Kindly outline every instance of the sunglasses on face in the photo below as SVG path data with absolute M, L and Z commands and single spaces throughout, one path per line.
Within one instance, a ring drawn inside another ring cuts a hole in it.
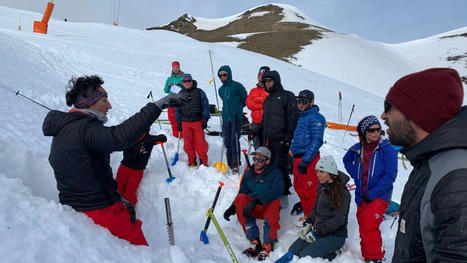
M 254 162 L 262 163 L 266 161 L 267 159 L 260 158 L 254 157 L 252 158 Z
M 307 98 L 298 98 L 297 100 L 298 104 L 303 104 L 303 105 L 311 103 L 309 102 L 311 101 Z
M 367 134 L 368 133 L 380 132 L 381 130 L 381 128 L 377 127 L 379 128 L 370 128 L 367 130 Z
M 384 113 L 388 113 L 390 110 L 392 106 L 392 105 L 389 101 L 385 100 L 384 103 Z
M 183 83 L 191 83 L 193 81 L 191 80 L 183 80 Z
M 223 77 L 227 77 L 229 75 L 226 73 L 221 73 L 217 75 L 219 76 L 219 78 Z

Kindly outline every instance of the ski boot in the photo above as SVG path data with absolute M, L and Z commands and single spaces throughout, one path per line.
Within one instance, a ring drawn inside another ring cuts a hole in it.
M 273 251 L 273 243 L 269 243 L 265 242 L 264 244 L 263 242 L 263 247 L 261 252 L 259 254 L 257 259 L 259 260 L 257 261 L 264 261 L 268 257 L 270 252 Z
M 244 254 L 249 257 L 253 257 L 253 258 L 258 256 L 263 249 L 263 247 L 259 238 L 257 238 L 253 240 L 250 240 L 250 243 L 254 245 L 254 247 L 251 247 L 244 250 L 243 253 Z

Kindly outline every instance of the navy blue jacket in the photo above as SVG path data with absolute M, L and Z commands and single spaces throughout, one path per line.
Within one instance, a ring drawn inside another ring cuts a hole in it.
M 265 169 L 260 175 L 256 173 L 253 168 L 248 169 L 243 178 L 241 184 L 239 193 L 245 194 L 255 199 L 259 199 L 262 205 L 267 205 L 268 203 L 277 199 L 283 194 L 284 188 L 284 182 L 282 173 L 277 167 L 277 166 L 271 163 Z
M 306 163 L 310 163 L 318 152 L 323 143 L 323 139 L 324 131 L 326 125 L 326 121 L 323 115 L 319 114 L 319 109 L 316 105 L 308 110 L 300 113 L 300 117 L 298 121 L 296 129 L 295 129 L 293 141 L 290 149 L 295 156 L 303 156 L 302 162 Z
M 398 169 L 397 166 L 397 151 L 392 146 L 389 140 L 385 139 L 380 142 L 373 152 L 370 162 L 369 172 L 367 184 L 367 196 L 372 200 L 379 198 L 390 202 L 393 188 L 393 184 L 396 178 Z M 343 158 L 343 162 L 348 173 L 354 180 L 356 185 L 355 198 L 357 205 L 361 206 L 363 183 L 363 168 L 361 155 L 362 155 L 360 142 L 349 148 L 349 150 Z

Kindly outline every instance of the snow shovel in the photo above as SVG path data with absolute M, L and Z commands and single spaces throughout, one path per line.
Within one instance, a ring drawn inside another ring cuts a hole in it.
M 223 160 L 224 148 L 223 142 L 222 141 L 221 155 L 221 161 L 215 162 L 213 165 L 213 167 L 224 174 L 225 174 L 227 170 L 227 166 L 222 160 Z
M 211 219 L 208 215 L 208 217 L 205 224 L 204 230 L 201 231 L 200 236 L 200 241 L 201 241 L 205 244 L 209 244 L 209 240 L 206 233 L 210 224 Z M 213 203 L 211 207 L 211 211 L 213 211 L 215 207 L 221 190 L 224 185 L 224 183 L 223 182 L 219 182 L 219 186 L 216 193 Z
M 181 136 L 181 132 L 179 130 L 178 135 L 178 142 L 177 151 L 174 156 L 173 160 L 171 164 L 171 166 L 175 166 L 175 165 L 177 162 L 179 158 L 179 149 Z
M 163 154 L 167 169 L 169 177 L 169 178 L 166 179 L 167 183 L 173 182 L 172 181 L 176 178 L 174 177 L 173 177 L 171 172 L 169 164 L 167 158 L 166 153 L 164 147 L 164 143 L 160 143 L 162 150 Z

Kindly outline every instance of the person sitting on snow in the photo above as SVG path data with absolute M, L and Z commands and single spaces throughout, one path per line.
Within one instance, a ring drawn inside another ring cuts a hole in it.
M 318 178 L 315 169 L 316 164 L 320 158 L 319 150 L 323 143 L 323 138 L 326 121 L 323 115 L 319 114 L 319 108 L 314 101 L 314 93 L 309 90 L 302 90 L 297 97 L 300 116 L 294 133 L 294 137 L 291 146 L 291 151 L 294 157 L 293 166 L 293 186 L 300 199 L 300 204 L 305 215 L 300 220 L 302 224 L 310 214 L 315 203 L 316 194 L 318 186 Z M 297 207 L 297 203 L 292 211 Z
M 200 164 L 208 166 L 208 144 L 205 139 L 205 135 L 203 130 L 207 127 L 207 123 L 210 117 L 209 110 L 209 102 L 204 91 L 198 88 L 196 80 L 193 80 L 190 74 L 185 73 L 183 77 L 183 83 L 182 81 L 183 88 L 180 92 L 188 95 L 192 100 L 181 107 L 176 108 L 175 112 L 175 116 L 178 128 L 179 131 L 183 131 L 184 145 L 184 150 L 188 157 L 188 164 L 191 168 L 197 166 L 196 155 L 198 153 Z
M 275 164 L 271 163 L 271 153 L 269 149 L 265 147 L 260 147 L 252 153 L 254 162 L 253 169 L 248 169 L 242 180 L 239 192 L 234 201 L 238 220 L 242 226 L 246 236 L 254 246 L 245 250 L 243 253 L 250 257 L 257 257 L 260 261 L 265 259 L 273 248 L 273 243 L 277 241 L 277 232 L 280 228 L 279 220 L 280 216 L 279 212 L 280 208 L 280 204 L 279 197 L 283 194 L 284 184 L 282 173 Z M 264 243 L 262 245 L 259 236 L 259 230 L 256 222 L 256 218 L 264 219 L 263 236 Z
M 325 156 L 317 162 L 315 167 L 319 182 L 318 194 L 316 202 L 310 215 L 305 222 L 303 227 L 299 231 L 299 238 L 290 246 L 289 251 L 301 258 L 307 256 L 324 258 L 330 260 L 334 259 L 338 250 L 342 247 L 348 234 L 347 225 L 351 197 L 346 185 L 349 180 L 349 176 L 339 171 L 335 162 L 332 156 Z
M 103 125 L 107 120 L 107 111 L 112 108 L 108 98 L 108 94 L 102 86 L 104 82 L 99 76 L 90 76 L 74 77 L 69 81 L 66 102 L 68 106 L 75 106 L 68 112 L 64 112 L 53 110 L 48 113 L 43 123 L 43 135 L 53 137 L 49 159 L 55 175 L 60 203 L 64 205 L 69 205 L 77 211 L 82 212 L 88 216 L 97 224 L 108 229 L 114 235 L 136 245 L 148 245 L 141 228 L 142 224 L 141 220 L 136 220 L 134 206 L 137 201 L 136 193 L 152 150 L 155 143 L 166 141 L 166 137 L 162 135 L 153 136 L 148 133 L 150 127 L 158 117 L 162 110 L 170 106 L 179 106 L 188 100 L 181 94 L 171 94 L 153 103 L 149 103 L 137 113 L 119 125 L 107 127 Z M 110 165 L 110 153 L 123 150 L 124 157 L 118 170 L 116 180 L 113 179 L 112 169 Z

